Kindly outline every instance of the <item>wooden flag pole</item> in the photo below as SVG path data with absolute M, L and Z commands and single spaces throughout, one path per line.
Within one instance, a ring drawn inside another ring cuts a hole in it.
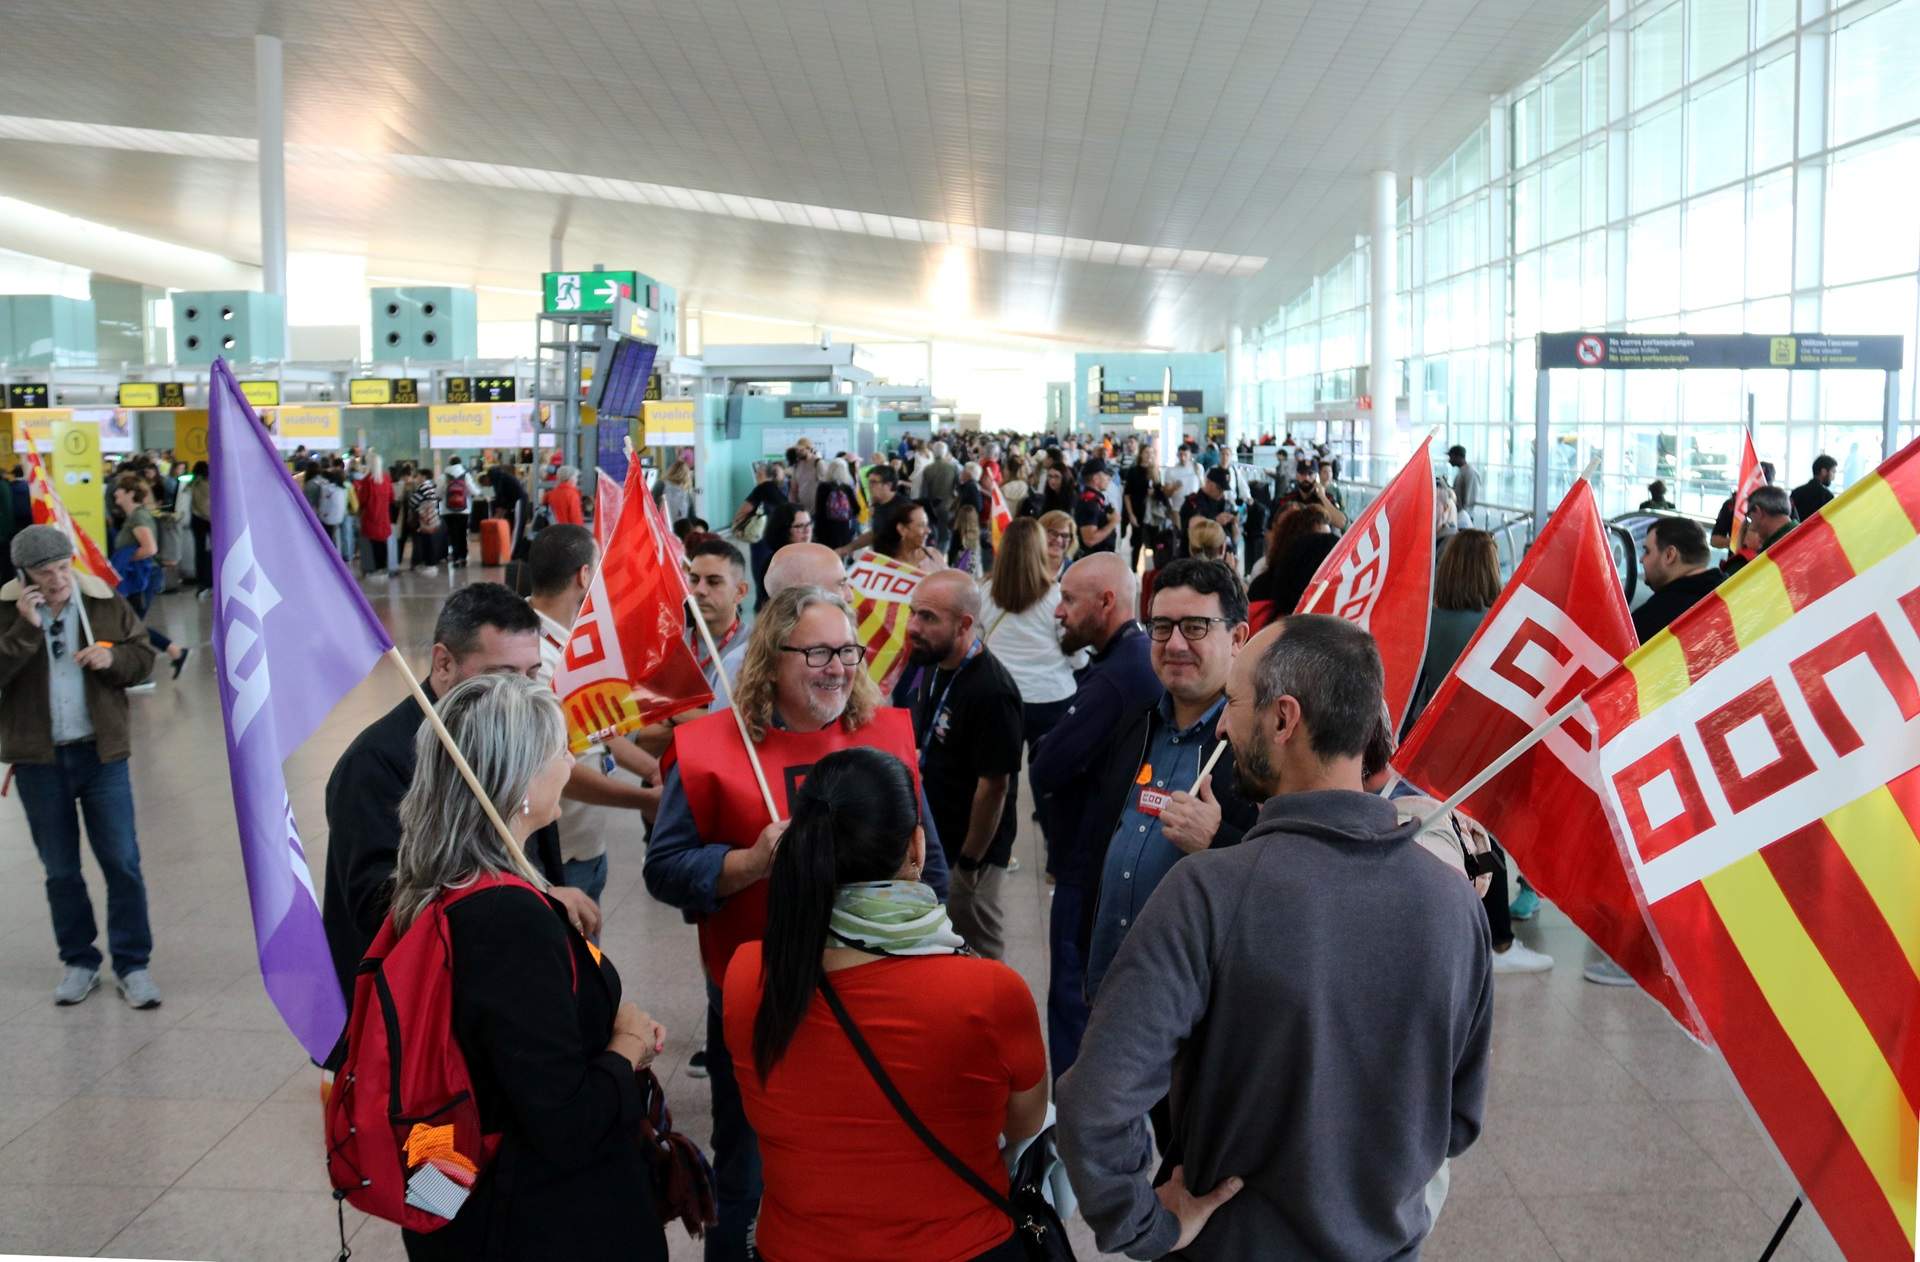
M 1227 746 L 1228 742 L 1221 740 L 1216 743 L 1211 754 L 1197 776 L 1190 791 L 1188 796 L 1197 796 L 1203 783 L 1210 774 Z
M 383 656 L 396 666 L 407 683 L 415 701 L 464 780 L 479 802 L 486 816 L 506 845 L 509 855 L 516 859 L 526 874 L 539 875 L 538 870 L 526 857 L 523 847 L 513 836 L 508 826 L 485 791 L 416 677 L 398 649 L 394 646 Z
M 689 594 L 685 607 L 704 644 L 713 664 L 720 691 L 727 704 L 729 712 L 733 715 L 764 803 L 769 814 L 769 822 L 779 822 L 780 816 L 763 769 L 744 719 L 735 702 L 717 646 L 696 604 Z
M 780 817 L 744 718 L 735 704 L 729 680 L 721 663 L 719 651 L 689 590 L 683 602 L 683 608 L 698 631 L 713 664 L 720 691 L 733 715 L 764 803 L 769 814 L 769 822 L 778 822 Z M 636 450 L 630 432 L 623 442 L 624 453 L 629 461 L 629 480 L 636 465 Z M 641 495 L 651 495 L 644 483 L 638 489 Z M 628 489 L 623 487 L 623 514 Z M 655 520 L 649 515 L 650 528 Z
M 1581 703 L 1581 697 L 1576 697 L 1549 716 L 1539 725 L 1465 784 L 1436 809 L 1421 820 L 1417 831 L 1423 831 L 1435 821 L 1449 814 L 1460 806 L 1471 796 L 1567 720 Z

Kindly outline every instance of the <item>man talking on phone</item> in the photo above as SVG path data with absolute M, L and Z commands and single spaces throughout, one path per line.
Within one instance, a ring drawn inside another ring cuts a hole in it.
M 156 658 L 139 617 L 104 581 L 73 570 L 73 545 L 62 529 L 36 524 L 16 533 L 8 551 L 19 576 L 0 588 L 0 761 L 11 763 L 32 838 L 43 865 L 55 937 L 65 972 L 53 995 L 58 1005 L 79 1004 L 99 985 L 103 956 L 97 944 L 96 921 L 80 863 L 80 818 L 107 883 L 108 943 L 118 990 L 135 1009 L 158 1008 L 162 998 L 148 971 L 152 943 L 128 770 L 130 746 L 126 689 L 148 678 Z

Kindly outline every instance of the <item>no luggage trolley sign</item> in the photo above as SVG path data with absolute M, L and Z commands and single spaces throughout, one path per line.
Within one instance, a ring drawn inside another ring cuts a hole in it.
M 1767 335 L 1645 335 L 1604 332 L 1566 332 L 1538 334 L 1533 507 L 1535 523 L 1544 523 L 1550 514 L 1550 374 L 1553 369 L 1600 370 L 1766 369 L 1796 371 L 1819 370 L 1870 370 L 1884 373 L 1882 431 L 1883 453 L 1890 455 L 1897 447 L 1897 403 L 1899 375 L 1903 366 L 1904 338 L 1897 335 L 1852 336 L 1823 334 Z

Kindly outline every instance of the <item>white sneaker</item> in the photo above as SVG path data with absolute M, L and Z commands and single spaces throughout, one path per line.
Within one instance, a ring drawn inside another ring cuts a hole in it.
M 63 1006 L 72 1006 L 84 1001 L 100 983 L 100 969 L 69 965 L 54 992 L 56 1004 Z
M 150 679 L 141 683 L 127 687 L 125 691 L 129 693 L 151 693 L 157 690 L 157 682 Z
M 1553 967 L 1554 962 L 1551 956 L 1528 947 L 1523 943 L 1515 940 L 1506 951 L 1493 953 L 1492 969 L 1495 974 L 1517 974 L 1540 973 L 1548 971 Z
M 160 1007 L 161 996 L 147 969 L 143 967 L 116 978 L 118 990 L 122 997 L 132 1008 L 143 1010 Z

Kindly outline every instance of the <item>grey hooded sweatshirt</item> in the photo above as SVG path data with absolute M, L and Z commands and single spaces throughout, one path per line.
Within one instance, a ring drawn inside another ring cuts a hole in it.
M 1190 1189 L 1202 1194 L 1233 1175 L 1246 1182 L 1180 1257 L 1188 1259 L 1307 1259 L 1361 1262 L 1416 1258 L 1430 1226 L 1423 1191 L 1446 1157 L 1461 1154 L 1479 1135 L 1489 1067 L 1492 989 L 1488 925 L 1472 886 L 1414 842 L 1414 823 L 1399 824 L 1393 804 L 1377 796 L 1335 789 L 1271 798 L 1241 845 L 1184 858 L 1154 892 L 1107 973 L 1077 1062 L 1059 1083 L 1059 1146 L 1086 1218 L 1103 1250 L 1143 1259 L 1166 1256 L 1177 1240 L 1178 1222 L 1156 1199 L 1147 1112 L 1170 1091 L 1173 1143 Z

